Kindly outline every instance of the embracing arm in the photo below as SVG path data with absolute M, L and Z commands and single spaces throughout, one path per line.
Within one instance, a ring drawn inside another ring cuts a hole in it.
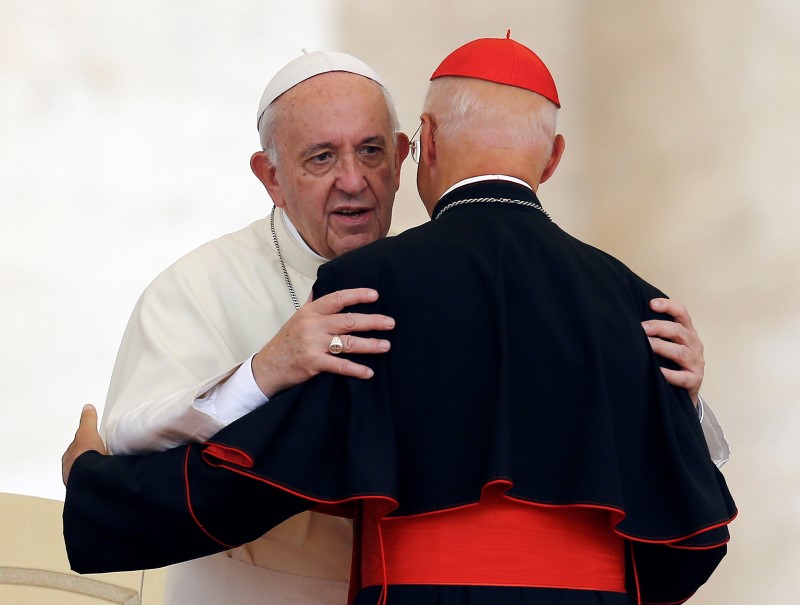
M 173 270 L 168 270 L 154 281 L 141 296 L 130 318 L 118 352 L 101 423 L 101 431 L 109 451 L 115 454 L 129 454 L 163 450 L 193 440 L 200 440 L 217 432 L 224 425 L 217 418 L 196 408 L 194 402 L 231 375 L 241 362 L 220 333 L 218 313 L 189 293 Z
M 96 414 L 92 406 L 85 406 L 75 438 L 62 459 L 62 471 L 67 491 L 63 516 L 65 544 L 72 569 L 81 573 L 95 573 L 159 567 L 225 550 L 253 540 L 291 516 L 309 508 L 308 502 L 262 483 L 244 479 L 236 474 L 216 469 L 204 463 L 198 446 L 188 445 L 148 455 L 104 455 L 104 448 L 96 429 Z
M 390 348 L 386 339 L 356 337 L 353 332 L 391 329 L 395 323 L 386 316 L 342 312 L 347 306 L 376 300 L 375 290 L 355 289 L 336 292 L 304 305 L 281 327 L 279 318 L 261 316 L 248 322 L 253 331 L 245 330 L 231 322 L 246 322 L 242 316 L 219 316 L 218 301 L 208 302 L 209 312 L 195 300 L 188 300 L 180 289 L 163 279 L 145 292 L 134 311 L 125 334 L 114 370 L 102 427 L 109 449 L 114 453 L 140 453 L 163 450 L 191 441 L 204 441 L 231 422 L 266 402 L 268 397 L 323 371 L 361 378 L 370 378 L 370 368 L 328 354 L 327 346 L 333 335 L 341 336 L 347 353 L 382 353 Z M 243 365 L 239 357 L 251 350 L 259 352 Z M 271 340 L 259 351 L 266 337 Z
M 693 403 L 697 407 L 702 429 L 713 461 L 719 468 L 729 460 L 730 450 L 721 427 L 706 401 L 701 398 L 699 393 L 704 375 L 704 347 L 685 306 L 673 300 L 664 298 L 656 298 L 649 303 L 654 311 L 672 316 L 675 321 L 659 320 L 650 320 L 642 323 L 654 352 L 678 365 L 679 369 L 662 368 L 662 372 L 669 383 L 687 390 Z
M 700 387 L 704 376 L 704 347 L 685 306 L 673 300 L 662 298 L 656 298 L 649 303 L 654 311 L 671 315 L 675 321 L 655 320 L 646 321 L 642 323 L 654 352 L 676 363 L 681 368 L 677 370 L 662 368 L 662 372 L 669 383 L 687 390 L 693 403 L 697 408 Z
M 344 353 L 380 354 L 389 351 L 390 342 L 385 339 L 359 337 L 352 333 L 376 330 L 391 330 L 394 326 L 394 320 L 386 315 L 343 312 L 347 307 L 374 302 L 378 299 L 378 291 L 366 288 L 356 288 L 336 291 L 314 300 L 309 299 L 286 323 L 261 351 L 254 356 L 252 364 L 253 375 L 260 390 L 267 396 L 272 396 L 281 391 L 301 383 L 322 372 L 326 372 L 368 380 L 373 376 L 373 370 L 369 367 L 329 353 L 328 347 L 334 335 L 341 337 Z

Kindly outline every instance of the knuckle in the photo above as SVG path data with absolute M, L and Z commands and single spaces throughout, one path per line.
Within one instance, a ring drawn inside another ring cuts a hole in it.
M 347 312 L 345 315 L 345 324 L 348 329 L 351 329 L 355 327 L 356 321 L 354 316 L 352 312 Z
M 345 305 L 345 292 L 340 290 L 333 292 L 334 296 L 334 300 L 340 305 L 343 306 Z

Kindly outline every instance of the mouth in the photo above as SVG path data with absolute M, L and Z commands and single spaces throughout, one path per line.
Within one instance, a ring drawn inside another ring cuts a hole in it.
M 335 210 L 332 214 L 339 217 L 343 220 L 350 221 L 357 221 L 366 217 L 371 210 L 367 208 L 362 208 L 358 209 L 352 208 L 344 208 L 346 209 Z

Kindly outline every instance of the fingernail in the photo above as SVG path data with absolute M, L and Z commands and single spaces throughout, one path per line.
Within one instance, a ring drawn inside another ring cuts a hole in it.
M 384 351 L 388 351 L 390 348 L 390 342 L 386 340 L 381 340 L 379 345 L 381 350 Z

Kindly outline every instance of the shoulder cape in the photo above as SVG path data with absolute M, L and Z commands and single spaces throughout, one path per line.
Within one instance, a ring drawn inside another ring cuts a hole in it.
M 168 475 L 186 506 L 175 505 L 175 517 L 199 535 L 193 556 L 245 542 L 266 529 L 267 520 L 307 507 L 350 516 L 364 498 L 380 500 L 389 516 L 426 514 L 477 502 L 485 485 L 503 481 L 507 497 L 534 505 L 583 505 L 607 508 L 615 514 L 614 530 L 629 540 L 632 587 L 644 602 L 683 602 L 708 578 L 726 551 L 727 526 L 737 512 L 722 475 L 712 463 L 693 406 L 685 391 L 668 386 L 659 369 L 666 362 L 653 354 L 639 322 L 654 318 L 647 301 L 662 294 L 608 255 L 567 235 L 535 209 L 512 204 L 472 203 L 457 207 L 438 220 L 333 260 L 319 270 L 316 295 L 351 287 L 374 287 L 381 295 L 377 302 L 352 311 L 385 313 L 397 319 L 389 354 L 357 358 L 375 370 L 374 378 L 364 381 L 325 374 L 285 392 L 199 446 L 187 446 Z M 471 187 L 470 195 L 535 199 L 532 193 L 510 185 Z M 221 492 L 229 490 L 248 505 L 232 509 Z

